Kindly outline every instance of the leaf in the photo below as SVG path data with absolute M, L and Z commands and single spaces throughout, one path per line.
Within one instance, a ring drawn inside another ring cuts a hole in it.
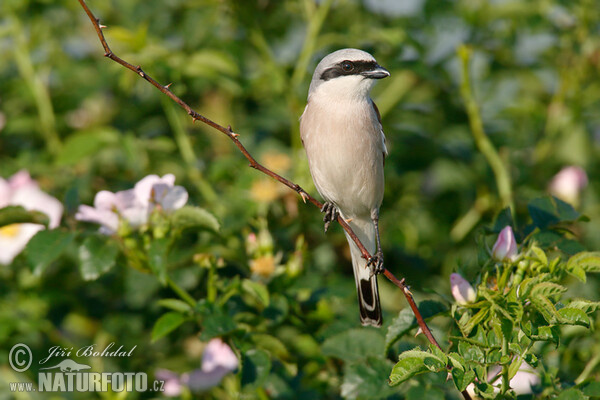
M 265 285 L 259 282 L 253 281 L 245 278 L 242 282 L 242 287 L 243 291 L 249 294 L 255 299 L 264 307 L 269 307 L 269 294 L 268 290 Z
M 47 267 L 65 251 L 75 237 L 74 233 L 67 232 L 56 229 L 54 230 L 40 230 L 28 243 L 25 250 L 28 262 L 34 274 L 40 276 Z
M 163 307 L 176 311 L 183 313 L 189 312 L 193 310 L 192 309 L 190 305 L 183 301 L 178 299 L 166 298 L 168 299 L 162 299 L 158 300 L 157 304 Z
M 461 356 L 467 361 L 471 361 L 482 362 L 484 358 L 484 354 L 482 350 L 478 346 L 472 345 L 464 341 L 460 341 L 458 347 L 458 351 Z
M 382 384 L 387 378 L 392 364 L 387 360 L 375 357 L 368 357 L 366 361 L 352 364 L 345 364 L 343 381 L 341 387 L 341 394 L 344 399 L 374 399 L 385 398 L 394 394 L 396 390 L 390 387 L 382 386 Z
M 543 282 L 538 284 L 537 284 L 532 288 L 531 295 L 532 297 L 543 296 L 550 296 L 566 292 L 567 288 L 558 284 L 550 282 Z
M 582 388 L 582 391 L 585 396 L 594 397 L 600 397 L 600 382 L 592 382 Z
M 600 252 L 581 252 L 569 258 L 567 265 L 567 270 L 570 271 L 577 266 L 581 268 L 586 272 L 596 273 L 600 272 Z
M 203 317 L 201 325 L 202 327 L 202 332 L 200 336 L 202 340 L 207 341 L 215 337 L 227 335 L 236 329 L 236 324 L 232 317 L 226 313 L 220 308 L 213 304 L 209 304 L 205 302 L 199 302 L 198 313 Z
M 170 333 L 182 324 L 186 319 L 184 315 L 178 312 L 168 312 L 160 317 L 153 326 L 151 338 L 152 342 L 154 342 Z
M 485 307 L 480 310 L 461 327 L 461 329 L 465 335 L 469 335 L 472 330 L 473 329 L 478 325 L 487 317 L 489 312 L 489 308 Z
M 115 265 L 117 256 L 119 249 L 115 242 L 111 239 L 107 237 L 98 235 L 94 235 L 86 238 L 83 243 L 79 246 L 78 252 L 80 265 L 79 266 L 80 272 L 84 280 L 94 280 L 109 271 Z
M 416 349 L 406 351 L 400 354 L 398 363 L 392 369 L 389 379 L 389 383 L 391 386 L 395 386 L 410 379 L 416 375 L 426 372 L 439 372 L 445 370 L 447 361 L 440 358 L 427 351 Z
M 283 360 L 284 360 L 290 357 L 290 354 L 284 343 L 276 337 L 268 334 L 262 333 L 254 333 L 251 337 L 253 344 L 258 348 L 268 351 L 271 355 Z
M 167 281 L 167 256 L 170 239 L 171 238 L 165 237 L 151 241 L 148 249 L 148 263 L 151 270 L 161 283 L 162 285 L 166 285 Z
M 569 309 L 570 308 L 576 308 L 582 310 L 586 313 L 590 313 L 594 312 L 600 308 L 600 302 L 596 302 L 583 299 L 576 299 L 572 301 L 568 304 Z
M 468 385 L 474 381 L 475 377 L 475 373 L 473 370 L 469 370 L 465 371 L 458 368 L 453 368 L 451 373 L 453 381 L 457 389 L 457 390 L 461 392 L 465 390 Z
M 20 223 L 30 223 L 43 225 L 47 228 L 49 221 L 49 217 L 43 212 L 32 210 L 31 211 L 27 210 L 21 206 L 8 206 L 0 209 L 0 227 Z
M 547 322 L 551 324 L 557 323 L 558 317 L 556 309 L 552 303 L 547 297 L 540 295 L 530 297 L 532 303 L 535 307 L 542 315 Z
M 173 227 L 181 229 L 192 228 L 202 228 L 210 230 L 214 232 L 218 232 L 220 228 L 219 222 L 213 214 L 202 208 L 191 206 L 184 206 L 173 213 L 171 217 L 171 222 Z
M 567 269 L 568 273 L 576 278 L 580 281 L 584 283 L 586 282 L 586 273 L 584 269 L 580 266 L 579 265 L 575 265 L 570 268 L 572 269 Z
M 577 308 L 566 307 L 557 311 L 560 317 L 561 323 L 571 325 L 576 325 L 583 326 L 589 328 L 591 323 L 589 318 L 586 313 L 582 310 Z
M 244 386 L 250 385 L 253 387 L 262 387 L 271 370 L 271 361 L 267 352 L 259 349 L 250 349 L 243 354 L 242 359 L 241 384 Z
M 571 222 L 576 221 L 581 215 L 569 204 L 557 198 L 547 196 L 532 200 L 528 205 L 528 209 L 534 224 L 541 229 L 547 228 L 549 226 L 554 225 L 562 221 Z
M 56 160 L 57 165 L 62 166 L 75 164 L 97 153 L 108 144 L 116 144 L 119 139 L 119 135 L 116 131 L 105 128 L 101 129 L 88 131 L 79 131 L 67 137 Z
M 554 399 L 559 400 L 585 400 L 585 398 L 582 392 L 577 389 L 573 388 L 566 390 L 561 393 Z
M 322 351 L 324 355 L 338 358 L 350 362 L 365 359 L 369 356 L 384 355 L 384 341 L 379 332 L 374 330 L 360 329 L 351 329 L 330 337 L 325 340 L 322 345 Z
M 386 334 L 385 345 L 386 351 L 397 341 L 408 332 L 418 326 L 418 325 L 411 308 L 407 307 L 400 311 L 397 317 L 391 323 Z M 444 304 L 438 301 L 430 300 L 426 300 L 418 303 L 418 308 L 422 316 L 425 320 L 448 311 L 448 307 Z

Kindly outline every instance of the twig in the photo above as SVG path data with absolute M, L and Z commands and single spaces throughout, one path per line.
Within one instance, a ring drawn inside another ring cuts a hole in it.
M 141 67 L 130 64 L 113 53 L 107 43 L 102 31 L 104 27 L 94 15 L 83 0 L 78 0 L 90 19 L 94 27 L 105 52 L 105 56 L 137 74 L 147 81 L 182 107 L 192 117 L 193 121 L 200 121 L 225 134 L 230 138 L 249 162 L 249 166 L 275 179 L 298 193 L 302 198 L 304 202 L 308 201 L 320 209 L 323 205 L 298 185 L 268 169 L 256 161 L 238 139 L 239 134 L 234 133 L 230 125 L 226 128 L 218 124 L 198 113 L 172 92 L 169 88 L 171 84 L 163 86 L 143 71 Z M 410 291 L 404 283 L 404 279 L 398 280 L 389 270 L 384 268 L 383 274 L 403 292 L 412 310 L 423 333 L 432 344 L 441 349 L 420 313 Z M 337 221 L 353 240 L 359 248 L 364 259 L 370 260 L 371 256 L 349 225 L 342 217 L 338 217 Z

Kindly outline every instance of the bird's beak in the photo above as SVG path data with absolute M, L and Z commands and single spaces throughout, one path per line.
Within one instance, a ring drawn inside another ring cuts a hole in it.
M 380 66 L 381 65 L 376 65 L 375 69 L 369 71 L 365 71 L 360 74 L 364 76 L 364 77 L 372 79 L 381 79 L 390 76 L 390 72 L 386 69 Z

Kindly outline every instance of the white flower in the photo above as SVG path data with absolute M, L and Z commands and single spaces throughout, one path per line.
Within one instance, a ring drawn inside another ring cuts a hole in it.
M 22 170 L 13 175 L 8 181 L 0 177 L 0 208 L 12 205 L 21 206 L 28 210 L 33 210 L 42 212 L 48 215 L 49 219 L 49 229 L 55 228 L 59 225 L 63 210 L 63 206 L 58 200 L 51 196 L 40 190 L 36 182 L 32 179 L 27 171 Z M 27 223 L 16 224 L 0 227 L 0 264 L 8 265 L 21 252 L 32 237 L 39 231 L 45 228 L 43 225 Z
M 147 223 L 148 217 L 153 210 L 158 207 L 168 212 L 184 207 L 188 199 L 188 192 L 182 186 L 174 186 L 175 178 L 174 174 L 166 174 L 161 178 L 156 175 L 149 175 L 141 180 L 131 189 L 114 193 L 107 191 L 101 191 L 96 194 L 93 207 L 81 204 L 75 217 L 78 220 L 101 224 L 100 232 L 106 234 L 113 234 L 118 230 L 120 218 L 126 220 L 131 227 L 136 228 Z
M 582 168 L 575 166 L 570 166 L 562 169 L 554 176 L 549 185 L 549 192 L 556 197 L 575 206 L 579 205 L 579 197 L 581 190 L 587 186 L 588 182 L 588 178 L 586 173 Z
M 514 261 L 517 257 L 517 246 L 515 237 L 512 229 L 510 226 L 506 226 L 506 227 L 502 229 L 492 250 L 492 257 L 498 261 Z
M 520 395 L 529 394 L 533 393 L 533 386 L 539 385 L 540 381 L 540 377 L 532 367 L 524 361 L 523 361 L 519 368 L 519 370 L 509 382 L 509 386 L 514 390 L 515 394 Z M 501 366 L 496 366 L 490 370 L 488 376 L 494 377 L 501 373 Z M 502 383 L 502 377 L 500 377 L 493 386 L 496 386 L 495 391 L 498 392 L 497 387 L 501 387 Z
M 456 273 L 452 273 L 450 276 L 451 292 L 456 301 L 459 305 L 463 305 L 469 303 L 474 302 L 476 298 L 476 294 L 474 289 L 469 282 L 465 280 L 462 276 Z

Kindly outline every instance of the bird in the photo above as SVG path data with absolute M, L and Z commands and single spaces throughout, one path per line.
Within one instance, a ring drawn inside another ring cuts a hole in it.
M 367 52 L 357 49 L 347 48 L 332 52 L 323 58 L 316 67 L 310 84 L 306 106 L 300 120 L 300 134 L 307 158 L 310 172 L 316 189 L 325 201 L 321 210 L 324 214 L 325 232 L 338 215 L 345 219 L 372 257 L 368 260 L 364 259 L 359 248 L 346 231 L 346 237 L 349 245 L 358 297 L 361 325 L 379 327 L 383 323 L 376 276 L 383 271 L 383 256 L 379 231 L 379 210 L 384 196 L 384 161 L 387 154 L 386 142 L 378 108 L 370 97 L 370 92 L 376 81 L 390 76 L 389 71 L 378 64 L 375 58 Z

